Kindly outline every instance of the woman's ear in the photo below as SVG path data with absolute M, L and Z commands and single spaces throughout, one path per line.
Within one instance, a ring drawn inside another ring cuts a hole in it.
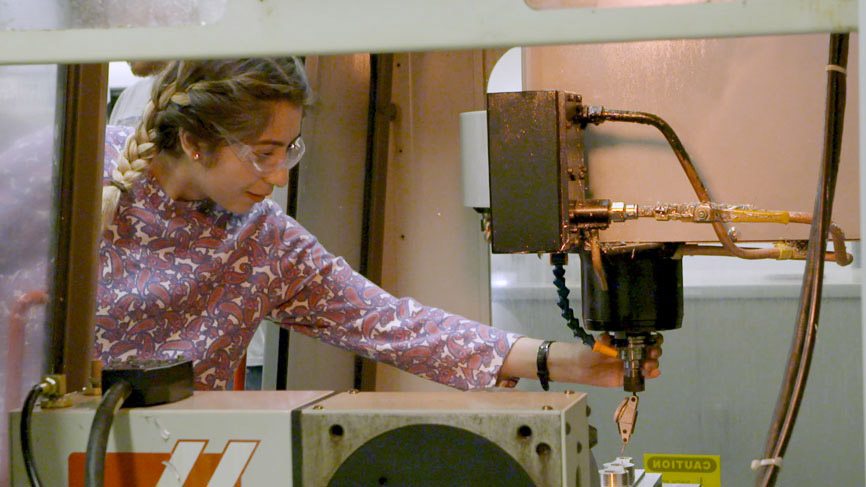
M 189 160 L 197 162 L 202 160 L 204 145 L 200 139 L 186 130 L 181 129 L 179 132 L 179 139 L 181 147 Z

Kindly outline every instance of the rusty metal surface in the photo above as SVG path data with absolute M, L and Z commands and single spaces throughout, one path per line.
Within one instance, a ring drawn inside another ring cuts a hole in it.
M 577 109 L 580 96 L 570 93 L 551 91 L 496 93 L 488 95 L 488 141 L 490 168 L 490 199 L 492 219 L 492 244 L 494 253 L 539 252 L 560 252 L 573 247 L 568 231 L 569 191 L 581 191 L 584 187 L 577 181 L 570 185 L 569 168 L 574 175 L 581 160 L 575 138 L 577 131 L 570 120 Z

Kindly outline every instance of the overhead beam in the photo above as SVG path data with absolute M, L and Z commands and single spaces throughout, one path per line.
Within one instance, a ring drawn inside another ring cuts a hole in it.
M 59 30 L 0 30 L 0 64 L 105 62 L 112 60 L 231 57 L 269 55 L 354 53 L 361 52 L 398 52 L 640 40 L 855 31 L 857 27 L 857 0 L 736 0 L 665 6 L 614 8 L 577 8 L 534 10 L 521 0 L 315 0 L 227 0 L 223 18 L 206 26 L 82 28 Z

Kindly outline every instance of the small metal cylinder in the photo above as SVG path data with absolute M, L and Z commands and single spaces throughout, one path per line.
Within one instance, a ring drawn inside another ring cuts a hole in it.
M 627 204 L 624 202 L 610 202 L 610 220 L 616 222 L 621 222 L 632 219 L 637 219 L 639 215 L 638 212 L 638 208 L 636 204 Z
M 635 468 L 632 457 L 618 457 L 614 462 L 618 464 L 626 471 L 628 484 L 630 486 L 634 484 L 635 480 Z
M 640 392 L 644 391 L 644 380 L 642 368 L 642 363 L 646 356 L 644 335 L 632 335 L 621 339 L 617 336 L 617 340 L 628 343 L 623 346 L 617 345 L 619 354 L 619 358 L 623 361 L 624 369 L 624 390 L 631 392 Z M 621 332 L 616 335 L 625 335 L 626 334 Z
M 598 225 L 605 226 L 609 225 L 611 219 L 610 208 L 610 200 L 589 200 L 574 203 L 570 210 L 570 222 L 579 226 L 592 225 Z
M 611 464 L 605 464 L 610 466 L 607 466 L 603 469 L 599 470 L 599 472 L 601 483 L 600 482 L 601 487 L 631 487 L 631 485 L 628 481 L 628 475 L 626 471 L 622 466 Z

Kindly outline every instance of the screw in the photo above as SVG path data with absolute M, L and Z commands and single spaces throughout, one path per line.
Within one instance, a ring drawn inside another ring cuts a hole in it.
M 731 227 L 728 231 L 728 235 L 732 240 L 737 241 L 740 237 L 740 233 L 735 227 Z

